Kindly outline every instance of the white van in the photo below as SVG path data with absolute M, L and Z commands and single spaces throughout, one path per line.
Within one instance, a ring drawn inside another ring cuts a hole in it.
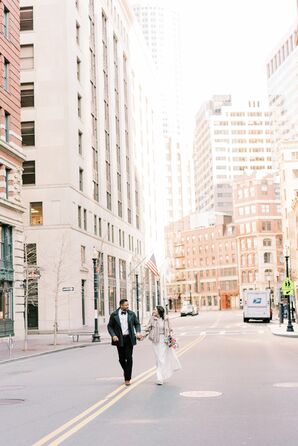
M 270 290 L 258 291 L 247 290 L 244 292 L 243 315 L 243 321 L 248 323 L 250 319 L 261 320 L 269 323 L 272 317 L 271 307 L 270 302 Z

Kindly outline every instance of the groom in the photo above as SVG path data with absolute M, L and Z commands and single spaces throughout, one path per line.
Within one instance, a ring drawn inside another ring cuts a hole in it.
M 136 345 L 136 339 L 141 340 L 142 338 L 141 331 L 141 327 L 136 315 L 134 312 L 129 310 L 129 304 L 127 299 L 120 299 L 120 307 L 110 315 L 110 319 L 108 325 L 107 324 L 108 331 L 112 338 L 112 345 L 117 346 L 119 358 L 119 361 L 123 370 L 124 374 L 125 385 L 129 387 L 131 378 L 133 361 L 132 355 L 133 353 L 133 346 Z

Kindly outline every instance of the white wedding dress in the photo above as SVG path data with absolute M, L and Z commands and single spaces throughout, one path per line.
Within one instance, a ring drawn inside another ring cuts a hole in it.
M 171 377 L 174 371 L 181 369 L 181 365 L 179 360 L 174 349 L 169 347 L 164 341 L 164 334 L 160 334 L 160 338 L 159 343 L 153 343 L 153 348 L 155 353 L 156 359 L 156 364 L 157 382 L 162 383 Z

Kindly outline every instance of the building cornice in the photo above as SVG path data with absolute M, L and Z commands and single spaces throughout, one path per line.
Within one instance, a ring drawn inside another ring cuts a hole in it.
M 19 149 L 14 148 L 1 139 L 0 140 L 0 150 L 1 150 L 11 156 L 14 156 L 17 160 L 24 161 L 26 160 L 26 156 L 22 150 L 17 150 Z

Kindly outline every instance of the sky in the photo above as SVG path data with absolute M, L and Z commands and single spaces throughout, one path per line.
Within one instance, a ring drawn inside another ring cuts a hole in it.
M 184 95 L 189 115 L 193 117 L 202 102 L 214 94 L 233 94 L 237 98 L 252 96 L 266 97 L 266 61 L 268 57 L 295 22 L 297 14 L 296 0 L 184 0 L 176 3 L 181 12 L 182 28 L 183 82 Z

